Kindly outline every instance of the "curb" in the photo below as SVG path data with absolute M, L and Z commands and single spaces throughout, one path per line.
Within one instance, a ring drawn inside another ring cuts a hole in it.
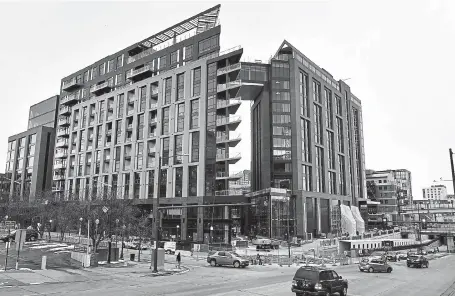
M 157 273 L 153 273 L 141 276 L 144 277 L 152 277 L 165 276 L 180 275 L 188 272 L 191 270 L 187 267 L 183 266 L 180 267 L 184 270 L 178 272 L 170 271 L 160 271 Z

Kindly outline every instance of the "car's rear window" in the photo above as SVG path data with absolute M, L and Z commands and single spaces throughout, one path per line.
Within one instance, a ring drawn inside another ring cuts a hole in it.
M 300 268 L 302 269 L 298 269 L 294 277 L 295 278 L 302 279 L 306 279 L 314 281 L 317 281 L 319 276 L 319 272 L 317 271 L 304 269 Z
M 413 260 L 415 260 L 419 259 L 419 256 L 410 256 L 409 258 Z

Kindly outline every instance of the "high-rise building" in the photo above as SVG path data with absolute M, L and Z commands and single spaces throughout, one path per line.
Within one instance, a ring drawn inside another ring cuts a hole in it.
M 396 221 L 400 210 L 400 206 L 411 204 L 413 199 L 412 194 L 412 183 L 411 172 L 405 169 L 399 169 L 395 170 L 384 170 L 378 171 L 368 170 L 366 176 L 368 182 L 375 185 L 371 187 L 376 189 L 372 192 L 370 198 L 381 203 L 378 206 L 378 213 L 383 215 L 390 221 Z
M 448 200 L 448 198 L 447 189 L 445 185 L 432 185 L 431 187 L 423 188 L 422 190 L 423 196 L 423 200 Z
M 324 69 L 320 68 L 287 42 L 283 43 L 270 62 L 241 63 L 243 48 L 237 47 L 220 52 L 219 4 L 133 45 L 106 57 L 62 79 L 53 177 L 55 198 L 62 200 L 92 200 L 101 198 L 105 193 L 113 193 L 119 198 L 137 200 L 142 206 L 151 206 L 159 191 L 161 203 L 172 205 L 196 205 L 237 204 L 230 206 L 169 210 L 162 218 L 162 233 L 167 237 L 175 236 L 196 241 L 228 241 L 232 232 L 248 233 L 249 227 L 245 208 L 238 203 L 248 203 L 248 197 L 239 193 L 239 184 L 247 175 L 234 172 L 232 167 L 242 156 L 231 151 L 242 140 L 235 132 L 243 119 L 236 113 L 243 101 L 252 101 L 252 151 L 251 186 L 253 191 L 276 187 L 289 190 L 296 205 L 296 234 L 331 231 L 330 208 L 342 204 L 354 205 L 366 195 L 361 104 L 344 81 L 337 81 Z
M 3 179 L 3 191 L 9 193 L 2 195 L 2 199 L 8 198 L 14 200 L 33 201 L 37 194 L 43 194 L 51 191 L 52 179 L 52 163 L 53 159 L 55 135 L 56 111 L 58 104 L 59 96 L 54 96 L 30 107 L 28 125 L 28 129 L 24 132 L 9 137 L 6 164 L 5 175 Z
M 331 212 L 342 203 L 346 205 L 357 205 L 358 200 L 366 199 L 366 190 L 364 170 L 364 153 L 361 102 L 352 94 L 348 85 L 342 81 L 337 81 L 325 70 L 319 67 L 288 42 L 284 41 L 268 65 L 260 65 L 266 69 L 264 76 L 266 81 L 264 89 L 254 101 L 252 109 L 252 187 L 256 191 L 268 187 L 285 188 L 291 190 L 296 202 L 296 234 L 311 233 L 331 233 L 336 226 L 331 224 Z

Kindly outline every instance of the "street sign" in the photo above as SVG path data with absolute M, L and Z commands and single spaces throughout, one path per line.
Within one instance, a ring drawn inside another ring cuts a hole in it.
M 16 244 L 16 249 L 17 251 L 22 250 L 23 247 L 25 243 L 26 235 L 26 230 L 24 229 L 18 229 L 16 232 L 15 240 Z
M 102 209 L 104 213 L 108 213 L 106 212 L 110 209 L 109 208 L 105 206 L 104 205 Z

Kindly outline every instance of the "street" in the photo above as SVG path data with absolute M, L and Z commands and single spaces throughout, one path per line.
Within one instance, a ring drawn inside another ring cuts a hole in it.
M 190 269 L 188 273 L 164 277 L 150 277 L 150 270 L 146 267 L 139 271 L 126 268 L 67 269 L 64 275 L 47 273 L 47 277 L 53 280 L 49 283 L 21 284 L 17 281 L 8 281 L 12 287 L 6 287 L 5 283 L 0 283 L 0 295 L 88 295 L 156 295 L 187 296 L 216 295 L 220 296 L 277 295 L 294 295 L 290 290 L 290 285 L 297 266 L 253 266 L 243 269 L 238 269 L 226 267 L 209 267 L 203 260 L 197 261 L 190 259 L 184 259 L 184 265 Z M 455 283 L 455 274 L 452 269 L 455 264 L 455 256 L 451 255 L 442 258 L 431 260 L 429 269 L 407 268 L 405 262 L 391 263 L 394 269 L 391 274 L 383 273 L 363 273 L 359 271 L 357 265 L 339 267 L 335 268 L 339 274 L 349 281 L 348 295 L 374 296 L 391 295 L 425 295 L 429 296 L 444 295 L 449 295 L 453 288 L 447 289 Z M 9 278 L 12 274 L 8 272 L 0 275 L 0 282 Z M 18 278 L 17 273 L 14 278 Z

